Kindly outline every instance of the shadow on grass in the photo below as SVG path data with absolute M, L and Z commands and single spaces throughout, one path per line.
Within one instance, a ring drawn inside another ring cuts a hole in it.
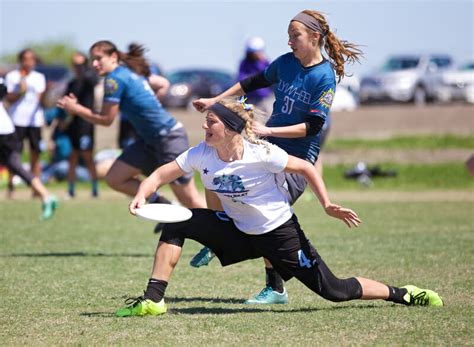
M 48 253 L 19 253 L 5 254 L 1 254 L 0 257 L 147 257 L 152 258 L 154 254 L 135 254 L 131 253 L 131 254 L 124 253 L 110 254 L 98 252 L 52 252 Z
M 189 308 L 168 308 L 168 314 L 182 315 L 213 314 L 229 315 L 230 314 L 253 313 L 281 313 L 286 314 L 290 313 L 313 312 L 324 312 L 347 309 L 375 309 L 386 308 L 383 306 L 373 305 L 369 304 L 357 305 L 342 305 L 327 307 L 306 307 L 292 308 L 286 305 L 286 309 L 275 309 L 276 305 L 260 307 L 246 305 L 242 307 L 231 308 L 227 307 L 203 307 L 201 306 Z M 115 313 L 105 312 L 84 312 L 80 314 L 80 316 L 91 317 L 101 317 L 108 318 L 115 317 Z M 238 301 L 235 299 L 217 299 L 221 302 Z M 218 301 L 208 298 L 209 301 L 217 302 Z M 240 299 L 238 303 L 243 304 Z M 200 298 L 190 298 L 193 299 L 202 299 Z M 182 300 L 185 301 L 193 301 L 191 300 Z

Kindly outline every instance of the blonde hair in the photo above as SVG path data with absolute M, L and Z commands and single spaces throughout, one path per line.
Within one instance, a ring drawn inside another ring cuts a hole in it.
M 238 99 L 230 97 L 221 99 L 217 102 L 235 113 L 241 118 L 245 121 L 245 126 L 242 135 L 248 142 L 255 144 L 261 145 L 265 147 L 268 155 L 270 152 L 270 147 L 268 142 L 259 138 L 253 131 L 252 126 L 253 128 L 254 123 L 258 123 L 263 124 L 263 122 L 266 117 L 264 112 L 254 107 L 253 105 L 245 104 L 246 107 L 244 109 L 244 104 Z
M 344 40 L 340 40 L 330 29 L 328 22 L 322 13 L 312 10 L 304 10 L 302 12 L 315 18 L 320 25 L 322 30 L 319 46 L 324 48 L 329 57 L 329 60 L 338 77 L 338 83 L 345 76 L 344 65 L 347 62 L 352 63 L 359 62 L 359 57 L 363 55 L 363 52 L 359 49 L 357 45 Z M 310 32 L 315 32 L 306 27 L 304 28 Z

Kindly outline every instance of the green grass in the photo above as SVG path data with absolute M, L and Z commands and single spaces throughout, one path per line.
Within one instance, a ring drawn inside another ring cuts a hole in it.
M 79 200 L 63 202 L 55 219 L 45 223 L 38 223 L 39 205 L 37 201 L 0 201 L 1 238 L 0 247 L 0 291 L 3 300 L 0 311 L 0 338 L 3 345 L 39 344 L 44 345 L 82 344 L 89 345 L 119 344 L 126 345 L 372 345 L 472 345 L 474 320 L 473 309 L 473 204 L 468 202 L 345 202 L 360 214 L 365 223 L 357 230 L 348 230 L 342 223 L 325 216 L 316 202 L 300 201 L 295 208 L 304 230 L 333 271 L 341 277 L 360 275 L 396 285 L 411 283 L 440 291 L 448 305 L 441 309 L 396 306 L 385 302 L 363 302 L 331 303 L 310 292 L 295 279 L 285 284 L 290 294 L 290 305 L 267 307 L 244 306 L 242 301 L 260 289 L 263 283 L 263 268 L 260 259 L 222 268 L 215 260 L 208 268 L 192 269 L 187 263 L 200 246 L 191 240 L 186 242 L 181 260 L 174 273 L 166 294 L 170 313 L 161 317 L 119 319 L 112 316 L 126 297 L 140 295 L 145 286 L 151 269 L 157 238 L 152 232 L 153 224 L 133 218 L 127 214 L 127 198 L 115 200 Z
M 438 149 L 457 148 L 474 149 L 474 136 L 437 135 L 429 135 L 421 136 L 406 136 L 394 137 L 387 139 L 376 139 L 372 140 L 362 139 L 339 139 L 329 140 L 325 149 L 330 150 L 359 149 L 424 149 L 431 150 Z
M 434 190 L 455 189 L 470 190 L 474 189 L 474 180 L 467 171 L 464 163 L 460 162 L 450 162 L 452 163 L 429 164 L 411 164 L 389 163 L 380 163 L 379 166 L 384 171 L 390 170 L 396 171 L 396 177 L 374 177 L 373 184 L 370 189 L 375 191 L 380 190 L 401 190 L 405 191 L 424 190 Z M 324 165 L 324 179 L 327 186 L 331 189 L 339 190 L 360 189 L 361 185 L 354 179 L 347 179 L 343 176 L 345 172 L 352 169 L 355 165 L 345 165 L 341 164 L 332 166 Z M 368 165 L 370 169 L 375 165 Z

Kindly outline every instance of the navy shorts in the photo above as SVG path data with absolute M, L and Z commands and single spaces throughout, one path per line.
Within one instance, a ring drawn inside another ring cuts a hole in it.
M 139 138 L 133 143 L 124 149 L 124 150 L 117 160 L 120 160 L 140 170 L 144 175 L 148 176 L 159 167 L 167 163 L 174 161 L 178 156 L 189 148 L 188 138 L 186 133 L 184 127 L 173 130 L 166 134 L 155 139 L 152 144 L 146 143 L 143 139 Z M 193 178 L 193 172 L 182 176 L 172 183 L 178 184 L 186 184 Z
M 41 152 L 41 127 L 27 127 L 15 126 L 15 130 L 16 136 L 18 140 L 20 153 L 23 149 L 23 142 L 25 138 L 28 139 L 29 144 L 32 151 Z

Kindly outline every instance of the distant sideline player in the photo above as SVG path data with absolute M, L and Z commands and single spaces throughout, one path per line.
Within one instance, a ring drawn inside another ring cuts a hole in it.
M 313 164 L 317 161 L 321 146 L 329 128 L 330 121 L 329 114 L 336 88 L 335 70 L 339 80 L 344 77 L 344 63 L 357 61 L 361 53 L 354 44 L 339 40 L 331 30 L 324 16 L 317 11 L 305 10 L 294 17 L 290 22 L 288 29 L 288 43 L 292 51 L 279 57 L 262 72 L 242 80 L 221 94 L 213 98 L 196 100 L 193 105 L 202 112 L 225 96 L 240 95 L 273 85 L 276 99 L 271 117 L 265 126 L 260 125 L 255 127 L 254 132 L 258 135 L 267 137 L 268 141 L 279 146 L 289 154 L 305 160 Z M 288 302 L 288 296 L 281 277 L 273 268 L 271 262 L 265 261 L 266 285 L 259 294 L 246 302 L 250 304 L 283 304 Z M 290 204 L 294 204 L 304 191 L 307 183 L 303 176 L 293 173 L 285 173 L 281 183 L 288 190 Z M 214 255 L 205 247 L 191 260 L 191 265 L 198 267 L 207 264 Z M 217 210 L 221 209 L 213 195 L 206 191 L 209 207 Z M 322 53 L 323 47 L 327 55 L 327 59 Z
M 42 199 L 42 210 L 41 219 L 44 220 L 50 219 L 53 215 L 58 205 L 58 200 L 52 195 L 51 195 L 43 185 L 38 177 L 34 177 L 32 173 L 25 170 L 22 165 L 20 155 L 20 144 L 15 132 L 15 127 L 10 117 L 5 110 L 2 99 L 6 94 L 7 89 L 2 78 L 0 78 L 0 165 L 4 165 L 9 169 L 11 173 L 20 176 L 33 190 Z
M 277 146 L 256 139 L 252 131 L 254 111 L 246 105 L 230 100 L 223 99 L 209 108 L 203 127 L 205 134 L 205 141 L 183 153 L 176 160 L 161 167 L 141 183 L 140 187 L 129 207 L 131 214 L 146 203 L 146 198 L 162 185 L 194 171 L 200 172 L 203 184 L 207 189 L 215 192 L 222 203 L 225 212 L 206 209 L 193 209 L 193 215 L 189 221 L 165 225 L 156 251 L 153 268 L 144 296 L 127 300 L 130 305 L 117 310 L 116 315 L 120 317 L 165 314 L 167 309 L 164 299 L 166 289 L 173 271 L 179 260 L 185 239 L 192 239 L 210 248 L 224 266 L 263 256 L 268 259 L 285 280 L 295 277 L 307 287 L 327 300 L 338 302 L 360 299 L 369 300 L 380 299 L 406 305 L 443 306 L 443 301 L 437 293 L 410 285 L 399 288 L 361 277 L 341 279 L 334 275 L 305 235 L 288 201 L 287 196 L 276 183 L 276 175 L 284 171 L 303 175 L 328 215 L 341 220 L 349 227 L 358 226 L 361 221 L 354 211 L 331 203 L 322 179 L 313 165 L 307 161 L 291 156 Z
M 144 47 L 137 45 L 133 45 L 128 53 L 120 52 L 111 41 L 98 41 L 91 46 L 90 51 L 92 65 L 100 76 L 105 76 L 103 105 L 100 114 L 94 113 L 91 109 L 78 104 L 75 95 L 65 96 L 57 103 L 59 107 L 94 124 L 110 126 L 120 112 L 125 113 L 139 135 L 139 139 L 125 149 L 118 159 L 112 165 L 106 176 L 107 183 L 114 189 L 133 197 L 138 190 L 140 180 L 136 177 L 140 174 L 148 175 L 158 167 L 176 159 L 177 156 L 189 148 L 188 139 L 183 125 L 174 118 L 164 109 L 156 97 L 146 77 L 150 75 L 149 65 L 143 57 Z M 180 202 L 187 207 L 206 207 L 205 201 L 198 192 L 192 174 L 188 174 L 169 184 Z

